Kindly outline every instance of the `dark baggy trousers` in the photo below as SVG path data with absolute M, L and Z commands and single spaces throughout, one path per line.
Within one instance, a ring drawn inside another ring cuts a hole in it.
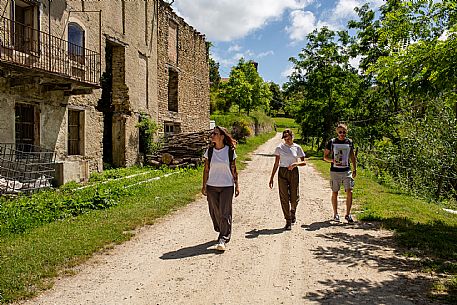
M 222 239 L 226 242 L 229 242 L 231 237 L 232 221 L 232 203 L 234 191 L 234 186 L 226 187 L 216 187 L 207 185 L 207 197 L 210 215 L 213 223 L 214 229 L 217 232 L 219 232 L 218 240 Z
M 289 171 L 287 167 L 280 167 L 279 170 L 278 177 L 279 195 L 284 217 L 289 224 L 292 219 L 292 214 L 296 214 L 295 213 L 299 200 L 299 188 L 298 190 L 299 182 L 299 172 L 297 167 L 290 171 Z

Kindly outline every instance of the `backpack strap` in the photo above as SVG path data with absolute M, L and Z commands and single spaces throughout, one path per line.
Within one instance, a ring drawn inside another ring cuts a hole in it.
M 234 158 L 234 149 L 233 147 L 229 147 L 228 153 L 229 157 L 229 163 L 231 164 L 233 162 Z
M 211 145 L 208 149 L 208 166 L 210 165 L 212 156 L 213 154 L 214 147 L 212 146 Z
M 331 149 L 330 150 L 333 155 L 333 150 L 335 149 L 333 149 L 335 138 L 332 138 L 330 141 L 331 145 Z

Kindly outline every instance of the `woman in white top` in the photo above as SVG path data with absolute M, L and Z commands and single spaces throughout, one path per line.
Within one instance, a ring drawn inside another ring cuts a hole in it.
M 233 194 L 238 197 L 239 193 L 238 177 L 235 160 L 236 156 L 235 148 L 236 142 L 224 127 L 215 126 L 211 134 L 212 147 L 208 148 L 204 155 L 205 161 L 203 176 L 202 194 L 207 196 L 209 211 L 215 231 L 219 233 L 216 249 L 221 251 L 225 251 L 226 244 L 230 241 L 232 225 L 232 206 Z
M 296 222 L 296 210 L 299 200 L 299 173 L 297 167 L 306 165 L 306 162 L 304 161 L 305 155 L 301 147 L 293 142 L 293 132 L 289 129 L 284 129 L 282 137 L 285 141 L 275 148 L 275 161 L 271 175 L 269 187 L 273 189 L 273 180 L 276 172 L 279 166 L 278 181 L 280 200 L 284 216 L 286 220 L 285 230 L 291 230 L 291 225 Z

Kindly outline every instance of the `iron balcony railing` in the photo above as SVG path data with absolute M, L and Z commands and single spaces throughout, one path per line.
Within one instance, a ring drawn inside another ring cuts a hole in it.
M 99 85 L 100 75 L 100 53 L 85 48 L 49 34 L 35 29 L 30 26 L 25 25 L 1 16 L 0 23 L 0 61 L 15 65 L 47 72 L 93 85 Z

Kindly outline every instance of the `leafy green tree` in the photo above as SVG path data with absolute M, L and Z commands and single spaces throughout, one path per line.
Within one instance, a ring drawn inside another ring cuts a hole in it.
M 299 53 L 298 58 L 291 57 L 290 61 L 294 64 L 294 71 L 290 77 L 287 86 L 290 96 L 302 96 L 298 110 L 294 115 L 295 119 L 301 126 L 303 139 L 310 136 L 322 138 L 321 147 L 334 133 L 334 127 L 337 122 L 347 120 L 358 102 L 356 94 L 360 85 L 361 79 L 354 68 L 349 63 L 349 44 L 350 40 L 347 33 L 343 31 L 336 33 L 325 27 L 311 33 L 307 36 L 308 42 L 305 48 Z
M 225 87 L 224 97 L 232 104 L 238 105 L 239 111 L 244 110 L 249 114 L 251 111 L 263 106 L 266 110 L 267 109 L 272 95 L 269 89 L 269 85 L 265 83 L 258 73 L 253 62 L 249 61 L 246 62 L 242 57 L 236 66 L 231 70 L 229 80 Z
M 252 86 L 246 79 L 245 73 L 239 69 L 232 69 L 230 75 L 229 80 L 224 87 L 225 91 L 224 92 L 224 98 L 231 104 L 237 105 L 240 113 L 243 106 L 251 104 L 252 98 L 251 92 Z
M 269 82 L 269 88 L 272 95 L 272 97 L 269 103 L 270 108 L 269 106 L 270 116 L 272 112 L 276 113 L 281 110 L 284 110 L 284 97 L 279 85 L 273 82 Z
M 220 64 L 210 57 L 209 60 L 209 79 L 211 88 L 218 88 L 219 84 L 221 79 L 219 69 Z
M 428 197 L 457 197 L 457 167 L 455 156 L 457 141 L 456 130 L 457 97 L 455 93 L 457 56 L 456 51 L 457 45 L 455 1 L 447 1 L 437 2 L 421 0 L 415 1 L 398 1 L 388 0 L 381 10 L 381 15 L 376 33 L 379 45 L 384 45 L 386 52 L 366 66 L 366 73 L 374 78 L 375 87 L 366 90 L 365 96 L 373 92 L 388 92 L 388 97 L 393 106 L 385 114 L 378 117 L 390 123 L 386 128 L 385 139 L 377 142 L 368 159 L 373 155 L 385 163 L 376 165 L 381 171 L 387 171 L 400 184 L 405 188 Z M 374 124 L 371 120 L 368 127 L 362 128 L 366 131 Z M 370 161 L 376 164 L 377 158 Z
M 209 71 L 210 93 L 210 113 L 214 113 L 216 111 L 228 112 L 230 108 L 231 104 L 224 97 L 224 89 L 220 82 L 221 78 L 220 74 L 219 69 L 220 64 L 213 59 L 214 58 L 209 57 Z

